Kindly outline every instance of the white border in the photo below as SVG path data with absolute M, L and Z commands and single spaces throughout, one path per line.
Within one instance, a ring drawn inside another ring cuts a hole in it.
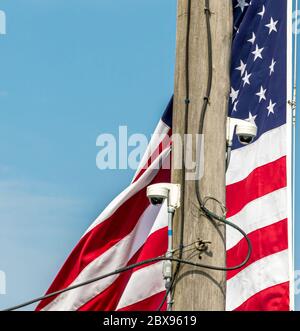
M 292 198 L 292 159 L 293 155 L 292 150 L 292 146 L 293 141 L 292 136 L 292 107 L 288 103 L 288 101 L 292 101 L 292 58 L 293 60 L 292 51 L 292 39 L 293 35 L 292 30 L 292 12 L 293 8 L 292 4 L 292 0 L 287 0 L 287 98 L 286 102 L 287 126 L 288 130 L 287 131 L 287 187 L 288 185 L 287 194 L 288 207 L 287 205 L 288 224 L 289 254 L 290 293 L 290 310 L 294 310 L 294 266 L 293 237 L 293 227 Z

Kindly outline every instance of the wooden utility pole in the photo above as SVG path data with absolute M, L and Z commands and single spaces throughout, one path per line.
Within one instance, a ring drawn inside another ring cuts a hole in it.
M 200 191 L 202 196 L 212 196 L 225 204 L 225 161 L 226 123 L 228 99 L 230 87 L 229 78 L 231 44 L 232 32 L 232 0 L 210 0 L 210 6 L 211 14 L 210 19 L 212 42 L 213 77 L 211 94 L 206 114 L 204 128 L 204 175 L 200 182 Z M 205 0 L 191 0 L 190 14 L 189 59 L 189 93 L 188 134 L 197 134 L 203 100 L 206 95 L 206 89 L 208 73 L 208 59 L 207 28 L 205 18 Z M 225 310 L 225 288 L 226 276 L 225 272 L 203 269 L 182 265 L 176 281 L 173 310 Z M 221 266 L 226 265 L 225 250 L 225 226 L 207 219 L 200 213 L 195 191 L 195 182 L 191 180 L 184 180 L 184 245 L 190 244 L 198 239 L 212 242 L 208 246 L 208 251 L 202 254 L 200 260 L 198 254 L 190 259 L 195 262 Z M 173 110 L 173 133 L 184 134 L 186 86 L 186 49 L 188 0 L 178 0 L 177 27 L 177 46 L 174 105 Z M 181 213 L 180 209 L 176 212 L 174 224 L 174 247 L 179 247 L 179 241 Z M 181 184 L 185 172 L 186 178 L 189 170 L 172 169 L 172 182 Z M 219 204 L 210 200 L 206 206 L 218 214 L 222 215 Z M 173 164 L 179 164 L 180 153 L 174 152 L 173 157 Z M 193 149 L 193 159 L 196 160 L 195 143 Z M 188 258 L 191 250 L 182 256 Z

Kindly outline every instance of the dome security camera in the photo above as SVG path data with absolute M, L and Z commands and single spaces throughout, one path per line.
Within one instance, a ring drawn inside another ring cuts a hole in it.
M 147 196 L 149 199 L 151 204 L 154 205 L 158 205 L 163 203 L 165 199 L 167 199 L 169 208 L 170 207 L 177 208 L 180 206 L 180 185 L 178 184 L 162 183 L 157 183 L 159 184 L 154 184 L 147 187 Z
M 252 143 L 257 135 L 257 126 L 253 123 L 247 120 L 243 120 L 235 118 L 227 117 L 227 130 L 226 137 L 227 141 L 226 156 L 226 170 L 227 170 L 230 162 L 231 152 L 233 137 L 235 132 L 238 137 L 239 142 L 243 145 L 248 145 Z
M 249 123 L 244 124 L 240 124 L 236 126 L 236 133 L 238 137 L 240 143 L 244 145 L 248 145 L 248 144 L 252 143 L 257 134 L 257 129 L 256 125 L 253 124 L 249 122 Z
M 147 196 L 149 199 L 151 204 L 154 205 L 162 204 L 167 199 L 168 213 L 168 248 L 166 254 L 166 258 L 170 258 L 170 260 L 165 260 L 163 264 L 163 277 L 165 281 L 165 287 L 168 292 L 169 289 L 172 282 L 173 273 L 172 268 L 172 259 L 174 251 L 173 250 L 173 219 L 176 209 L 180 207 L 180 197 L 181 193 L 180 191 L 181 187 L 180 184 L 162 183 L 157 183 L 159 184 L 154 184 L 147 187 Z M 167 310 L 170 311 L 172 310 L 172 296 L 169 291 L 167 299 Z
M 247 145 L 253 142 L 254 139 L 257 135 L 257 126 L 249 121 L 233 118 L 228 117 L 227 120 L 227 142 L 228 146 L 232 145 L 233 136 L 235 132 L 238 137 L 240 143 L 244 145 Z

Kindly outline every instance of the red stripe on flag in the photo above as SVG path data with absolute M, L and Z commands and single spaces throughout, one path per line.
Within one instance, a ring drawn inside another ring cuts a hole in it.
M 252 245 L 252 253 L 250 259 L 246 265 L 239 269 L 227 272 L 227 280 L 233 277 L 242 270 L 254 262 L 262 258 L 270 255 L 284 250 L 288 248 L 288 230 L 287 219 L 286 219 L 268 226 L 258 229 L 247 235 L 251 241 Z M 247 253 L 248 249 L 247 241 L 243 238 L 239 243 L 227 251 L 227 267 L 237 265 L 242 262 L 245 257 Z
M 261 291 L 252 296 L 241 305 L 234 310 L 239 311 L 289 311 L 289 282 L 285 282 L 268 288 Z
M 255 169 L 248 177 L 241 181 L 227 186 L 226 189 L 227 211 L 227 217 L 231 217 L 240 211 L 246 205 L 250 202 L 256 199 L 274 191 L 281 188 L 286 187 L 287 183 L 286 174 L 286 158 L 285 156 L 275 161 L 262 166 Z
M 112 216 L 89 231 L 79 242 L 70 255 L 47 292 L 47 294 L 67 287 L 72 283 L 84 268 L 96 258 L 97 258 L 110 248 L 116 244 L 132 231 L 140 217 L 149 205 L 149 201 L 146 195 L 146 188 L 144 188 L 121 205 Z M 161 169 L 151 183 L 166 182 L 170 181 L 170 171 L 168 170 Z M 37 307 L 36 310 L 40 310 L 54 300 L 55 296 L 42 301 Z
M 144 245 L 139 257 L 138 262 L 144 261 L 149 259 L 163 255 L 166 253 L 167 249 L 168 227 L 165 227 L 161 229 L 157 231 L 156 231 L 150 235 Z M 136 271 L 145 267 L 154 263 L 149 263 L 135 268 L 133 271 Z
M 117 280 L 101 293 L 97 295 L 91 300 L 79 308 L 80 311 L 110 311 L 115 310 L 121 297 L 130 278 L 133 273 L 137 270 L 142 268 L 146 266 L 146 264 L 136 269 L 133 269 L 121 274 L 120 275 Z M 153 258 L 162 255 L 166 252 L 167 248 L 167 227 L 160 229 L 149 236 L 147 240 L 143 246 L 126 265 L 129 265 L 143 261 L 143 260 Z
M 141 169 L 134 179 L 133 183 L 134 182 L 136 182 L 145 172 L 151 165 L 160 155 L 164 150 L 170 148 L 172 141 L 171 143 L 170 137 L 172 133 L 171 128 L 156 148 L 153 152 L 151 151 L 150 150 L 151 154 L 147 162 Z M 171 163 L 169 163 L 170 167 L 171 170 Z

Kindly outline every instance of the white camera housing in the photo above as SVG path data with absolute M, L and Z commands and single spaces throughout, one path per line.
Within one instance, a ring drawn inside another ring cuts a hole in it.
M 227 117 L 227 142 L 230 147 L 233 139 L 234 131 L 237 135 L 240 143 L 244 145 L 247 145 L 253 142 L 254 139 L 257 135 L 257 126 L 253 123 L 247 120 L 243 120 L 234 118 Z
M 159 184 L 154 184 L 147 187 L 147 196 L 149 199 L 151 204 L 155 205 L 162 204 L 166 198 L 168 202 L 168 207 L 179 208 L 180 206 L 180 184 L 162 183 L 157 183 Z

